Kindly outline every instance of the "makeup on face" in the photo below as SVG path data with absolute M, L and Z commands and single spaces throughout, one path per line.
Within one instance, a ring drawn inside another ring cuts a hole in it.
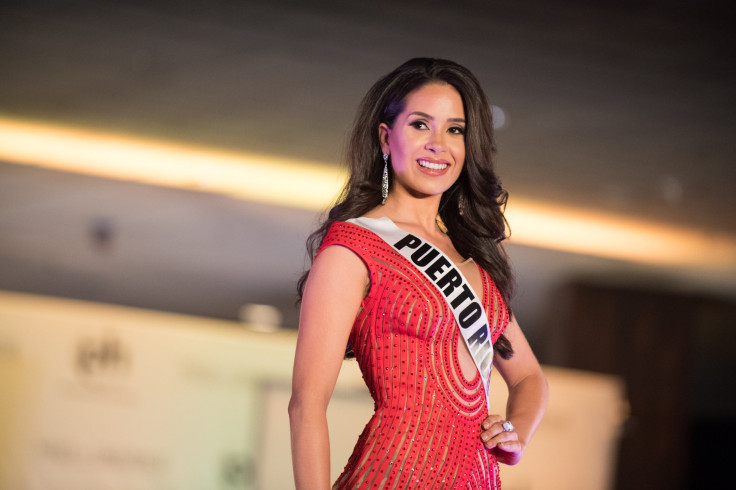
M 392 167 L 395 179 L 394 185 L 401 187 L 413 194 L 428 195 L 440 194 L 448 189 L 459 176 L 464 163 L 465 153 L 465 118 L 462 98 L 455 88 L 446 84 L 431 83 L 421 87 L 407 96 L 404 111 L 398 115 L 392 127 L 382 125 L 380 135 L 384 150 L 390 154 Z

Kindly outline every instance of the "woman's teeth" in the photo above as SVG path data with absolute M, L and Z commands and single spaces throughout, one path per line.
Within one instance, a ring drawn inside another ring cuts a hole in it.
M 423 160 L 419 159 L 421 160 L 418 160 L 419 165 L 423 167 L 435 170 L 443 170 L 449 166 L 449 164 L 445 163 L 434 163 Z

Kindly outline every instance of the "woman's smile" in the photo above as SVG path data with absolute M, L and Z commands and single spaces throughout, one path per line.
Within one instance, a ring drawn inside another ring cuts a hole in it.
M 447 169 L 450 165 L 447 161 L 440 161 L 432 159 L 426 158 L 422 158 L 417 160 L 418 164 L 424 169 L 435 172 L 427 172 L 431 174 L 443 171 Z

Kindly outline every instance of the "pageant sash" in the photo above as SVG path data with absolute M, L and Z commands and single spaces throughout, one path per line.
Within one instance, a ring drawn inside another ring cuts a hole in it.
M 425 240 L 398 228 L 389 218 L 354 218 L 347 221 L 373 232 L 394 248 L 397 252 L 406 258 L 433 283 L 445 299 L 460 327 L 460 331 L 482 379 L 485 390 L 487 403 L 490 411 L 489 385 L 493 356 L 493 349 L 487 315 L 480 301 L 461 272 L 443 252 Z

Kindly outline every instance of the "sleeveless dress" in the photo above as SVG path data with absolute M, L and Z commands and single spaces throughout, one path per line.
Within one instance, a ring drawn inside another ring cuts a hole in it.
M 498 465 L 494 454 L 484 447 L 480 438 L 481 423 L 487 415 L 485 389 L 478 373 L 470 380 L 463 376 L 458 359 L 457 348 L 463 340 L 451 310 L 435 286 L 411 263 L 373 232 L 352 223 L 334 222 L 324 239 L 320 251 L 331 245 L 344 246 L 358 255 L 366 263 L 371 284 L 369 293 L 362 302 L 349 338 L 364 379 L 375 403 L 375 413 L 362 432 L 342 474 L 334 484 L 333 489 L 500 489 Z M 483 282 L 482 304 L 487 313 L 493 343 L 500 336 L 509 321 L 508 310 L 491 277 L 479 266 Z

